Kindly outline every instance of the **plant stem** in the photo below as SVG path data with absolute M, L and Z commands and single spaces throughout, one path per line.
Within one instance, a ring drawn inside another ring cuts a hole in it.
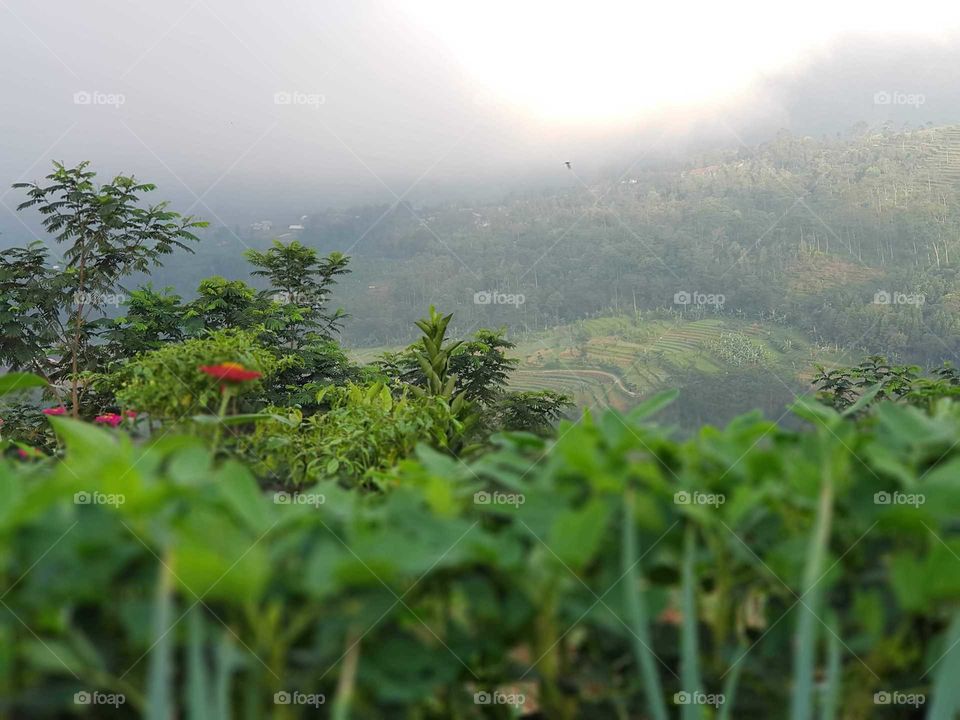
M 652 652 L 649 630 L 649 620 L 643 594 L 639 588 L 635 568 L 638 562 L 637 558 L 636 541 L 633 517 L 635 500 L 635 493 L 631 488 L 625 491 L 621 546 L 621 568 L 624 576 L 625 600 L 629 622 L 634 640 L 633 647 L 636 658 L 641 670 L 649 714 L 655 720 L 669 720 L 664 700 L 662 688 Z
M 823 451 L 825 458 L 822 464 L 822 483 L 813 533 L 811 534 L 807 560 L 804 571 L 800 609 L 801 614 L 795 637 L 793 694 L 790 717 L 794 720 L 813 720 L 813 682 L 817 633 L 817 615 L 821 592 L 815 588 L 821 577 L 831 529 L 833 501 L 833 481 L 830 454 L 826 446 Z M 809 594 L 808 600 L 802 600 Z
M 346 635 L 345 642 L 347 646 L 343 668 L 338 679 L 336 694 L 333 710 L 332 720 L 348 720 L 350 713 L 350 707 L 355 686 L 357 670 L 359 662 L 360 650 L 360 640 L 355 630 L 351 628 Z
M 222 389 L 222 396 L 220 406 L 218 410 L 218 417 L 221 421 L 217 423 L 213 442 L 212 455 L 215 459 L 218 450 L 221 438 L 223 423 L 231 396 L 231 393 L 228 385 L 224 385 Z
M 697 693 L 702 691 L 698 659 L 698 618 L 696 598 L 696 580 L 695 571 L 696 549 L 696 527 L 692 522 L 688 522 L 685 532 L 682 566 L 682 610 L 681 647 L 681 676 L 682 690 L 689 693 Z M 701 716 L 701 707 L 692 703 L 683 706 L 681 710 L 682 717 L 686 720 L 694 720 Z

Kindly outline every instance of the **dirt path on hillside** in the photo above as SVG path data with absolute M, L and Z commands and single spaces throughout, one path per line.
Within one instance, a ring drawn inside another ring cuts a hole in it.
M 516 370 L 513 374 L 527 373 L 539 375 L 559 374 L 590 375 L 599 376 L 608 378 L 625 394 L 631 397 L 638 397 L 638 393 L 633 392 L 626 388 L 621 379 L 617 376 L 609 372 L 600 370 L 585 370 L 581 369 L 559 370 L 528 370 Z

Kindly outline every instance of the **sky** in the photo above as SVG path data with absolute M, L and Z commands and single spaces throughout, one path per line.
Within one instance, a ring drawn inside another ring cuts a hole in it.
M 0 98 L 0 244 L 17 241 L 36 229 L 35 218 L 13 212 L 20 198 L 10 183 L 43 177 L 53 159 L 73 163 L 88 159 L 104 176 L 124 172 L 158 184 L 157 198 L 218 225 L 241 226 L 261 218 L 295 222 L 299 215 L 346 204 L 406 200 L 426 204 L 452 198 L 493 197 L 518 189 L 560 186 L 569 181 L 562 164 L 570 159 L 588 181 L 607 168 L 711 146 L 758 142 L 782 127 L 808 134 L 833 133 L 857 123 L 960 123 L 960 3 L 930 2 L 757 2 L 498 0 L 459 3 L 455 0 L 275 0 L 130 0 L 0 0 Z

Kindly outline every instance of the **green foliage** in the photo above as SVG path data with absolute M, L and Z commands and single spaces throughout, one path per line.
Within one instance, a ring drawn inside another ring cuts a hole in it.
M 279 355 L 276 371 L 267 384 L 267 399 L 272 404 L 298 407 L 306 413 L 315 412 L 320 407 L 316 400 L 318 392 L 330 385 L 340 386 L 360 378 L 363 373 L 347 356 L 338 343 L 332 340 L 318 340 Z
M 251 275 L 269 278 L 271 288 L 261 294 L 281 306 L 288 322 L 282 333 L 283 340 L 291 347 L 297 348 L 306 342 L 330 339 L 339 329 L 345 314 L 339 309 L 331 313 L 326 308 L 332 288 L 338 276 L 348 273 L 349 258 L 336 251 L 322 259 L 316 251 L 296 241 L 286 244 L 274 239 L 272 247 L 264 252 L 249 249 L 245 254 L 246 259 L 257 268 Z
M 573 404 L 567 396 L 551 391 L 505 393 L 499 400 L 493 410 L 495 414 L 494 426 L 510 431 L 523 431 L 535 433 L 539 435 L 550 435 L 555 425 Z
M 265 323 L 270 303 L 257 297 L 255 290 L 242 280 L 228 280 L 218 275 L 202 280 L 197 289 L 198 297 L 190 303 L 185 317 L 193 326 L 207 330 L 220 330 L 229 328 L 249 329 Z
M 165 344 L 182 340 L 184 336 L 184 317 L 187 309 L 182 305 L 180 296 L 172 292 L 172 288 L 168 287 L 159 292 L 153 289 L 152 285 L 147 285 L 131 292 L 130 297 L 125 303 L 125 315 L 115 319 L 111 327 L 103 333 L 108 342 L 107 354 L 111 359 L 132 357 L 140 353 L 161 348 Z
M 317 401 L 328 405 L 329 409 L 305 419 L 297 410 L 289 413 L 293 423 L 259 423 L 253 434 L 240 440 L 239 450 L 249 461 L 255 472 L 269 484 L 280 486 L 301 486 L 324 480 L 336 480 L 347 486 L 358 485 L 384 487 L 392 483 L 387 473 L 401 461 L 410 456 L 419 443 L 428 443 L 440 449 L 448 448 L 449 438 L 462 436 L 464 429 L 443 399 L 403 392 L 396 398 L 382 382 L 364 386 L 348 383 L 343 387 L 329 387 L 319 392 Z M 279 408 L 271 408 L 276 413 L 284 412 Z
M 276 361 L 270 352 L 257 345 L 257 333 L 241 330 L 227 329 L 144 353 L 130 361 L 114 372 L 101 379 L 100 388 L 114 393 L 119 406 L 145 413 L 157 420 L 175 421 L 197 414 L 216 413 L 221 395 L 217 381 L 199 371 L 198 367 L 228 362 L 239 363 L 249 369 L 259 371 L 268 380 L 276 366 Z M 255 396 L 261 387 L 261 382 L 246 383 L 243 391 Z
M 156 706 L 177 714 L 242 706 L 248 718 L 293 718 L 302 709 L 273 703 L 277 691 L 320 693 L 352 717 L 488 717 L 487 707 L 472 702 L 476 691 L 522 692 L 550 719 L 701 716 L 672 700 L 677 693 L 727 693 L 724 717 L 783 717 L 793 695 L 795 720 L 815 712 L 821 696 L 812 680 L 825 674 L 845 719 L 901 718 L 902 706 L 874 704 L 874 692 L 898 690 L 924 693 L 937 718 L 953 716 L 959 586 L 956 577 L 960 403 L 945 399 L 931 412 L 891 401 L 876 404 L 876 418 L 847 420 L 826 406 L 798 406 L 813 426 L 791 432 L 753 415 L 680 443 L 646 419 L 672 399 L 655 397 L 631 415 L 609 413 L 564 426 L 555 442 L 517 433 L 500 436 L 497 450 L 466 463 L 425 448 L 398 464 L 377 494 L 342 489 L 339 482 L 308 483 L 292 494 L 262 493 L 250 471 L 232 460 L 216 463 L 198 438 L 165 436 L 140 446 L 113 432 L 66 419 L 52 421 L 67 451 L 61 463 L 0 462 L 0 552 L 8 612 L 0 615 L 5 662 L 0 662 L 5 713 L 44 720 L 72 711 L 74 691 L 124 692 L 129 716 L 145 716 Z M 331 460 L 365 466 L 363 431 L 405 423 L 407 406 L 441 400 L 431 396 L 396 398 L 383 384 L 327 391 L 331 412 L 312 419 L 313 446 L 297 462 L 323 458 L 315 477 L 343 480 Z M 344 429 L 329 430 L 324 423 L 362 425 L 338 451 L 327 447 Z M 877 492 L 923 494 L 924 503 L 875 502 Z M 122 501 L 76 503 L 75 492 Z M 275 426 L 261 438 L 284 437 L 285 429 Z
M 497 331 L 482 329 L 476 332 L 472 338 L 461 343 L 450 355 L 449 370 L 457 379 L 456 390 L 463 393 L 466 400 L 486 405 L 494 402 L 503 392 L 512 370 L 516 369 L 517 361 L 506 356 L 506 352 L 514 348 L 515 344 L 505 338 L 503 329 Z
M 838 410 L 845 410 L 857 404 L 869 388 L 876 388 L 876 392 L 868 401 L 892 400 L 929 408 L 939 399 L 960 396 L 960 373 L 948 363 L 934 370 L 929 378 L 922 376 L 919 366 L 891 364 L 884 356 L 870 356 L 857 366 L 836 368 L 830 370 L 818 365 L 814 383 L 818 388 L 818 399 Z
M 65 332 L 61 316 L 63 309 L 69 305 L 71 288 L 67 276 L 50 267 L 47 249 L 38 240 L 23 248 L 13 248 L 0 252 L 0 335 L 3 339 L 0 349 L 0 363 L 15 369 L 30 368 L 44 375 L 56 374 L 56 362 L 46 354 L 47 348 L 55 345 Z
M 90 312 L 101 312 L 108 298 L 119 295 L 119 282 L 131 273 L 147 271 L 175 249 L 190 250 L 188 243 L 198 241 L 193 231 L 207 224 L 169 210 L 166 202 L 141 208 L 141 196 L 155 189 L 155 185 L 137 182 L 132 176 L 119 175 L 106 183 L 97 185 L 95 172 L 88 170 L 88 161 L 71 168 L 54 162 L 54 171 L 45 178 L 49 183 L 17 183 L 12 187 L 25 190 L 28 198 L 18 206 L 18 210 L 35 207 L 43 218 L 42 225 L 60 243 L 67 244 L 64 253 L 66 267 L 52 276 L 50 298 L 61 302 L 56 312 L 69 314 L 69 322 L 51 322 L 48 331 L 54 335 L 46 341 L 63 357 L 54 375 L 69 375 L 74 416 L 80 411 L 80 371 L 94 371 L 98 357 L 91 345 L 98 323 L 90 320 Z M 8 253 L 3 271 L 5 277 L 13 276 L 14 282 L 30 270 L 41 270 L 32 283 L 42 282 L 52 272 L 36 267 L 46 259 L 28 249 L 26 253 Z M 28 282 L 12 298 L 15 303 L 25 302 L 27 312 L 39 318 L 49 313 L 49 300 L 39 304 L 34 298 L 38 290 Z M 24 347 L 39 346 L 29 338 L 35 333 L 34 325 L 26 325 L 19 342 L 18 361 L 24 363 Z M 32 363 L 38 367 L 42 361 L 35 356 Z M 69 293 L 69 303 L 64 302 L 63 292 Z

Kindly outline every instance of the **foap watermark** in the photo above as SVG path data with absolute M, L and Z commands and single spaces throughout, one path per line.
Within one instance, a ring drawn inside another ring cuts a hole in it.
M 110 93 L 95 91 L 80 90 L 73 93 L 73 101 L 75 105 L 91 105 L 108 106 L 118 108 L 126 103 L 125 95 L 121 93 Z
M 298 691 L 279 691 L 274 694 L 274 704 L 279 705 L 297 705 L 310 706 L 317 708 L 321 705 L 325 704 L 325 695 L 318 693 L 305 693 Z
M 491 492 L 483 491 L 479 491 L 474 494 L 474 503 L 480 505 L 512 505 L 516 508 L 525 503 L 525 496 L 520 493 L 506 493 L 497 491 Z
M 277 505 L 312 505 L 315 507 L 319 507 L 327 501 L 327 496 L 322 493 L 290 493 L 281 491 L 273 493 L 273 502 Z
M 674 503 L 678 505 L 708 505 L 716 508 L 725 503 L 725 495 L 717 493 L 708 493 L 697 491 L 679 491 L 674 494 Z
M 326 104 L 326 99 L 325 95 L 318 93 L 309 93 L 293 90 L 295 91 L 279 91 L 274 94 L 273 98 L 276 105 L 295 106 L 306 106 L 317 110 L 322 105 Z
M 896 91 L 879 91 L 874 94 L 874 104 L 879 105 L 896 105 L 909 106 L 918 108 L 925 103 L 925 96 L 920 93 L 907 93 Z
M 126 703 L 126 698 L 124 694 L 118 693 L 104 693 L 96 691 L 79 691 L 74 694 L 73 699 L 74 704 L 81 705 L 87 705 L 110 706 L 117 708 Z
M 704 693 L 699 691 L 691 692 L 682 691 L 674 694 L 673 699 L 674 704 L 679 705 L 706 705 L 714 707 L 719 707 L 725 703 L 725 695 L 718 693 Z
M 690 305 L 699 306 L 707 306 L 722 307 L 725 302 L 725 295 L 717 293 L 704 293 L 697 291 L 692 292 L 684 291 L 679 291 L 674 294 L 673 299 L 674 304 L 684 306 Z
M 127 296 L 121 293 L 100 293 L 78 292 L 73 294 L 73 303 L 74 307 L 88 306 L 101 307 L 107 306 L 118 307 L 127 301 Z
M 473 296 L 474 303 L 478 305 L 512 305 L 516 307 L 525 303 L 525 295 L 516 293 L 502 293 L 496 290 L 490 291 L 476 291 Z
M 74 503 L 78 505 L 105 505 L 117 507 L 126 503 L 125 494 L 114 494 L 104 493 L 97 491 L 91 492 L 81 491 L 74 494 Z
M 506 693 L 502 691 L 496 690 L 492 692 L 480 691 L 474 693 L 474 703 L 477 705 L 509 705 L 515 707 L 521 707 L 525 704 L 526 698 L 523 693 Z
M 923 305 L 925 302 L 925 294 L 921 293 L 907 293 L 896 291 L 878 290 L 874 295 L 873 303 L 880 305 Z
M 275 504 L 288 505 L 310 505 L 316 507 L 325 504 L 325 495 L 318 493 L 292 493 L 282 491 L 274 493 L 273 500 Z
M 905 693 L 898 691 L 880 691 L 873 694 L 873 701 L 875 705 L 908 705 L 917 708 L 925 703 L 926 698 L 924 694 L 916 693 Z
M 282 291 L 272 295 L 271 298 L 276 303 L 285 305 L 292 304 L 303 306 L 314 305 L 322 302 L 322 298 L 316 294 L 296 291 L 292 292 Z
M 874 494 L 874 504 L 879 505 L 908 505 L 916 508 L 925 504 L 926 499 L 924 494 L 916 493 L 905 493 L 897 491 L 892 492 L 880 491 Z

